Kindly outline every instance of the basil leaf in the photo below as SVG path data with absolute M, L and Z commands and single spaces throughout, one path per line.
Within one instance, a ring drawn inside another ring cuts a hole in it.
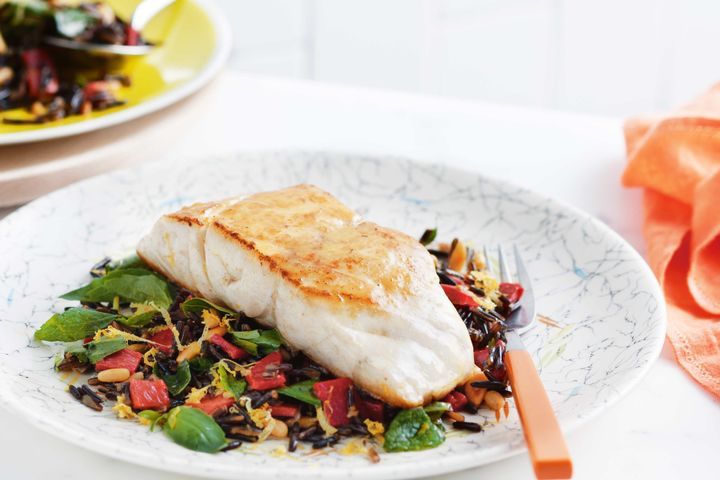
M 121 337 L 117 337 L 109 338 L 105 337 L 89 343 L 85 345 L 88 360 L 94 364 L 100 360 L 127 347 L 127 341 Z
M 422 245 L 426 246 L 433 242 L 435 239 L 437 235 L 437 228 L 433 228 L 435 229 L 429 229 L 425 230 L 425 231 L 419 240 L 419 241 Z
M 182 392 L 189 384 L 191 380 L 191 375 L 189 363 L 188 361 L 184 361 L 179 364 L 178 365 L 176 373 L 169 375 L 164 375 L 163 373 L 156 363 L 153 369 L 153 373 L 159 378 L 164 381 L 168 389 L 169 394 L 173 396 Z
M 424 407 L 424 410 L 431 419 L 434 422 L 438 421 L 444 413 L 451 410 L 451 406 L 449 403 L 437 401 L 428 405 Z
M 83 341 L 78 341 L 74 342 L 68 343 L 65 346 L 65 353 L 69 353 L 77 358 L 80 362 L 84 363 L 88 362 L 87 350 L 85 348 Z
M 390 424 L 385 436 L 384 449 L 389 452 L 399 452 L 420 450 L 437 447 L 444 441 L 445 436 L 442 428 L 434 423 L 422 408 L 415 408 L 408 410 L 404 410 L 397 414 Z
M 231 310 L 213 303 L 208 300 L 201 298 L 196 297 L 188 300 L 182 303 L 181 307 L 182 311 L 186 314 L 189 312 L 200 313 L 204 310 L 214 309 L 219 312 L 229 315 L 234 316 L 236 313 Z
M 258 346 L 252 342 L 250 338 L 255 338 L 259 337 L 259 330 L 251 330 L 253 331 L 237 332 L 230 332 L 232 342 L 253 356 L 258 356 Z
M 251 341 L 259 347 L 261 355 L 266 355 L 274 351 L 278 350 L 283 343 L 283 339 L 278 330 L 274 329 L 263 330 L 257 338 Z
M 307 380 L 295 384 L 291 386 L 284 387 L 277 390 L 279 394 L 284 395 L 309 404 L 316 406 L 322 405 L 320 401 L 313 392 L 313 385 L 318 381 L 314 380 Z
M 191 373 L 197 375 L 202 374 L 208 372 L 212 368 L 213 364 L 212 360 L 204 357 L 196 357 L 189 362 Z
M 159 420 L 165 415 L 155 410 L 144 410 L 140 412 L 139 411 L 138 416 L 147 420 L 150 421 L 150 431 L 154 431 L 154 429 Z
M 266 355 L 278 349 L 283 344 L 283 340 L 278 330 L 274 329 L 268 330 L 234 331 L 230 333 L 232 337 L 232 341 L 237 345 L 249 353 L 254 356 L 261 355 Z
M 114 260 L 109 263 L 106 267 L 107 271 L 110 271 L 122 269 L 148 269 L 148 266 L 144 262 L 136 253 L 127 257 L 118 260 Z
M 70 342 L 83 339 L 93 335 L 97 331 L 108 326 L 111 322 L 117 318 L 117 315 L 108 313 L 98 312 L 94 310 L 82 308 L 71 308 L 61 313 L 54 315 L 48 320 L 36 331 L 34 336 L 37 340 Z
M 157 311 L 153 310 L 140 313 L 127 317 L 120 316 L 116 319 L 118 323 L 128 327 L 133 328 L 143 327 L 152 321 Z
M 242 395 L 245 391 L 247 387 L 247 382 L 243 379 L 238 379 L 228 372 L 226 368 L 221 364 L 217 370 L 217 372 L 222 386 L 227 392 L 231 393 L 236 400 L 239 400 Z
M 163 427 L 165 434 L 173 441 L 189 449 L 202 452 L 213 453 L 218 451 L 226 445 L 226 440 L 224 432 L 211 416 L 199 409 L 179 405 L 171 410 Z
M 64 8 L 54 11 L 54 18 L 57 32 L 65 37 L 72 38 L 76 37 L 96 22 L 95 18 L 85 11 L 78 8 Z
M 112 302 L 116 296 L 124 301 L 138 303 L 155 303 L 158 307 L 166 308 L 171 305 L 173 299 L 170 284 L 151 271 L 139 268 L 130 268 L 111 271 L 107 275 L 93 280 L 90 284 L 62 295 L 61 298 L 69 300 L 75 300 L 87 302 Z

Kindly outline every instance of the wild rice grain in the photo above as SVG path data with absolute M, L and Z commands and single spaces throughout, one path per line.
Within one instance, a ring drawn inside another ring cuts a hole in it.
M 96 403 L 101 404 L 102 400 L 89 386 L 84 384 L 81 388 L 82 393 L 83 393 L 88 396 Z
M 482 431 L 482 427 L 479 423 L 461 421 L 457 421 L 452 424 L 454 428 L 461 430 L 465 430 L 473 432 L 478 432 Z
M 69 391 L 71 395 L 75 398 L 80 401 L 81 400 L 83 395 L 81 391 L 76 387 L 74 385 L 70 385 L 69 387 Z
M 242 445 L 242 441 L 238 440 L 232 440 L 223 448 L 220 450 L 224 452 L 235 449 L 241 446 Z
M 101 404 L 97 402 L 95 402 L 93 398 L 89 395 L 83 395 L 81 401 L 83 404 L 92 409 L 99 412 L 103 410 L 103 408 Z

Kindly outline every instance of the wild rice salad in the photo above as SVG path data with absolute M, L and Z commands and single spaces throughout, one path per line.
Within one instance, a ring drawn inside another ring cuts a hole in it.
M 130 87 L 130 78 L 124 75 L 117 75 L 108 70 L 112 66 L 106 61 L 75 52 L 76 57 L 69 57 L 65 51 L 49 48 L 44 42 L 44 37 L 49 35 L 89 43 L 123 45 L 140 45 L 147 44 L 137 32 L 115 14 L 109 4 L 101 2 L 84 2 L 79 4 L 60 0 L 0 0 L 0 111 L 24 108 L 30 115 L 3 117 L 5 124 L 40 124 L 75 115 L 83 115 L 125 104 L 117 95 L 121 87 Z
M 509 392 L 503 358 L 505 346 L 504 320 L 523 291 L 518 284 L 499 284 L 489 273 L 479 256 L 457 239 L 450 244 L 433 244 L 437 230 L 427 230 L 420 240 L 435 258 L 441 285 L 468 328 L 480 373 L 439 401 L 420 408 L 400 411 L 354 386 L 350 378 L 336 378 L 324 368 L 285 344 L 277 329 L 266 329 L 246 316 L 192 295 L 147 268 L 136 256 L 116 263 L 107 258 L 91 269 L 91 283 L 60 297 L 81 302 L 52 317 L 34 334 L 37 341 L 64 342 L 64 352 L 55 366 L 61 372 L 93 373 L 85 385 L 69 385 L 69 393 L 86 406 L 99 412 L 107 406 L 121 419 L 134 420 L 164 432 L 173 441 L 192 450 L 212 453 L 270 439 L 285 439 L 289 452 L 338 446 L 339 453 L 367 455 L 372 462 L 379 461 L 378 450 L 390 452 L 420 450 L 438 446 L 444 441 L 447 428 L 475 432 L 483 431 L 483 424 L 466 421 L 464 414 L 483 408 L 493 410 L 498 421 L 503 410 L 507 417 Z

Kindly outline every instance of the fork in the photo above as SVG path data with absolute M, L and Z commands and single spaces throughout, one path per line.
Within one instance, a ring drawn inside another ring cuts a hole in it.
M 548 397 L 532 359 L 523 342 L 520 334 L 530 328 L 536 317 L 534 296 L 530 278 L 517 246 L 513 245 L 518 282 L 525 291 L 506 320 L 507 329 L 506 334 L 507 343 L 504 358 L 515 402 L 520 418 L 536 478 L 541 479 L 569 479 L 572 475 L 572 462 L 563 436 Z M 502 246 L 498 245 L 498 262 L 501 282 L 513 283 Z M 486 247 L 484 251 L 486 267 L 494 274 Z

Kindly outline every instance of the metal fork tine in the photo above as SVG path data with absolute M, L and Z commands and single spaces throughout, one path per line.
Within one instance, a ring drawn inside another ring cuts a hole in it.
M 491 276 L 495 276 L 494 268 L 488 251 L 487 245 L 483 245 L 483 252 L 486 269 Z
M 532 320 L 535 316 L 535 299 L 531 279 L 519 250 L 516 244 L 513 245 L 518 283 L 524 288 L 524 293 L 519 303 L 520 303 Z
M 512 278 L 511 274 L 505 258 L 504 251 L 502 245 L 497 245 L 498 255 L 498 260 L 500 271 L 500 278 L 501 282 L 512 282 Z

